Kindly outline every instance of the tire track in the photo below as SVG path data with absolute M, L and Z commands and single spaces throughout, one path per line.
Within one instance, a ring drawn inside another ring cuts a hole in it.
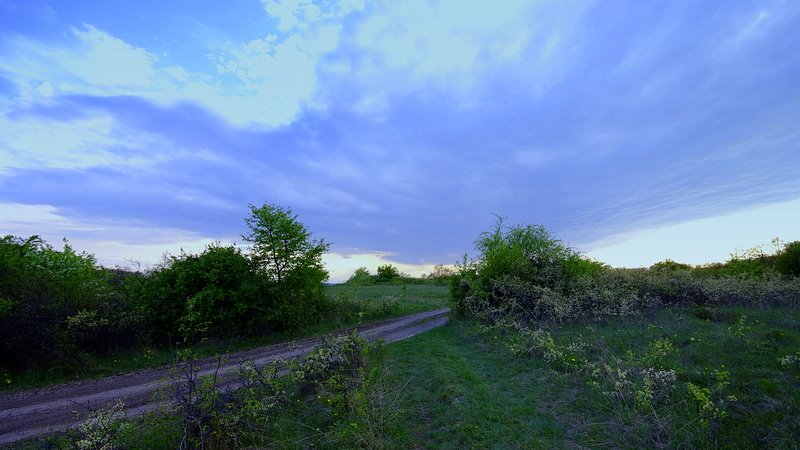
M 174 384 L 181 376 L 171 373 L 173 366 L 168 366 L 94 380 L 90 380 L 9 394 L 0 395 L 0 446 L 35 436 L 61 431 L 77 426 L 90 411 L 100 409 L 121 399 L 125 404 L 128 416 L 140 415 L 168 403 L 162 398 L 158 399 L 158 395 Z M 448 321 L 450 308 L 419 313 L 341 330 L 328 335 L 339 335 L 356 329 L 360 336 L 371 341 L 382 339 L 388 343 L 408 338 L 444 324 Z M 295 359 L 304 355 L 320 342 L 320 338 L 310 338 L 298 341 L 277 344 L 225 355 L 223 364 L 219 365 L 219 374 L 231 372 L 243 362 L 249 361 L 259 367 L 279 359 Z M 215 357 L 198 361 L 200 376 L 211 374 L 216 370 L 220 360 Z

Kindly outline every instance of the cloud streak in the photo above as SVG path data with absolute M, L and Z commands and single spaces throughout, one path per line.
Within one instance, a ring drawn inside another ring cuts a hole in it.
M 181 230 L 177 241 L 238 237 L 247 205 L 268 202 L 291 206 L 316 234 L 334 243 L 335 253 L 391 254 L 394 262 L 412 264 L 451 263 L 470 250 L 473 239 L 500 213 L 514 222 L 541 223 L 572 244 L 594 249 L 603 239 L 800 198 L 800 86 L 795 82 L 800 71 L 800 7 L 788 2 L 713 2 L 704 5 L 574 1 L 505 2 L 501 5 L 465 5 L 461 2 L 285 2 L 264 2 L 260 13 L 273 28 L 225 31 L 236 40 L 213 40 L 204 54 L 174 54 L 149 48 L 150 35 L 115 36 L 115 24 L 68 23 L 66 37 L 39 36 L 31 29 L 0 36 L 0 90 L 7 92 L 0 104 L 0 202 L 56 208 L 60 217 L 84 223 L 132 222 L 145 229 Z

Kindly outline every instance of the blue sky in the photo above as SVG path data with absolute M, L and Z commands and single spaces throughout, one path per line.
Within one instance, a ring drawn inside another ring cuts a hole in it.
M 800 45 L 800 3 L 792 1 L 633 2 L 629 1 L 315 1 L 155 2 L 0 0 L 0 234 L 40 234 L 55 244 L 63 237 L 107 264 L 156 263 L 165 251 L 199 250 L 212 241 L 240 242 L 249 203 L 289 205 L 312 231 L 334 245 L 326 259 L 336 281 L 358 266 L 392 262 L 413 273 L 458 260 L 499 213 L 514 223 L 540 223 L 578 249 L 612 265 L 641 266 L 667 258 L 693 263 L 725 259 L 730 252 L 769 242 L 775 236 L 787 241 L 800 239 Z

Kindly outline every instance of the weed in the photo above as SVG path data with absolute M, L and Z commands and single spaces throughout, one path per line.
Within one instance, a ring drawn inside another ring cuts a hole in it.
M 133 426 L 129 423 L 118 420 L 124 415 L 124 403 L 119 399 L 116 403 L 108 407 L 91 412 L 86 419 L 82 421 L 77 430 L 73 432 L 69 443 L 69 447 L 77 450 L 113 450 L 125 447 L 119 438 L 123 434 Z

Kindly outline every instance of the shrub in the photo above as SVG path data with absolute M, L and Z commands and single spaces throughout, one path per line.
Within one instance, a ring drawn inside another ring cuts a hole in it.
M 691 265 L 676 262 L 670 259 L 668 259 L 663 261 L 655 263 L 650 268 L 650 270 L 655 271 L 675 272 L 676 271 L 687 271 L 692 269 Z
M 785 245 L 784 249 L 775 257 L 775 267 L 777 271 L 783 274 L 793 276 L 800 276 L 800 241 L 795 241 Z
M 84 310 L 95 310 L 110 298 L 112 293 L 108 283 L 108 273 L 98 266 L 92 255 L 75 252 L 66 241 L 62 251 L 56 250 L 36 235 L 27 239 L 11 236 L 0 237 L 0 314 L 4 323 L 0 330 L 0 359 L 6 367 L 15 370 L 24 370 L 33 366 L 53 364 L 54 359 L 69 359 L 69 355 L 56 346 L 69 342 L 63 336 L 66 330 L 66 318 Z
M 251 281 L 252 275 L 248 261 L 238 248 L 231 246 L 224 247 L 216 244 L 208 246 L 199 256 L 185 253 L 171 257 L 167 265 L 149 275 L 141 294 L 140 301 L 149 325 L 156 334 L 177 334 L 179 325 L 184 322 L 190 303 L 199 320 L 210 324 L 209 334 L 216 336 L 221 336 L 250 331 L 252 314 L 257 308 L 252 303 L 255 297 L 243 295 L 243 286 Z
M 369 344 L 353 333 L 334 337 L 326 337 L 299 362 L 278 360 L 259 368 L 249 362 L 244 362 L 236 373 L 226 374 L 215 372 L 207 376 L 200 376 L 200 366 L 190 351 L 177 368 L 182 377 L 176 385 L 173 411 L 177 413 L 183 433 L 179 438 L 181 448 L 213 448 L 292 447 L 297 446 L 273 441 L 274 434 L 280 434 L 286 417 L 280 422 L 281 415 L 307 401 L 311 410 L 321 411 L 329 420 L 344 416 L 355 417 L 359 412 L 354 410 L 361 402 L 361 385 L 368 374 L 367 362 L 378 351 L 380 344 Z
M 447 282 L 453 278 L 456 274 L 456 270 L 454 268 L 450 267 L 440 264 L 436 264 L 431 272 L 425 276 L 426 279 L 441 283 Z

